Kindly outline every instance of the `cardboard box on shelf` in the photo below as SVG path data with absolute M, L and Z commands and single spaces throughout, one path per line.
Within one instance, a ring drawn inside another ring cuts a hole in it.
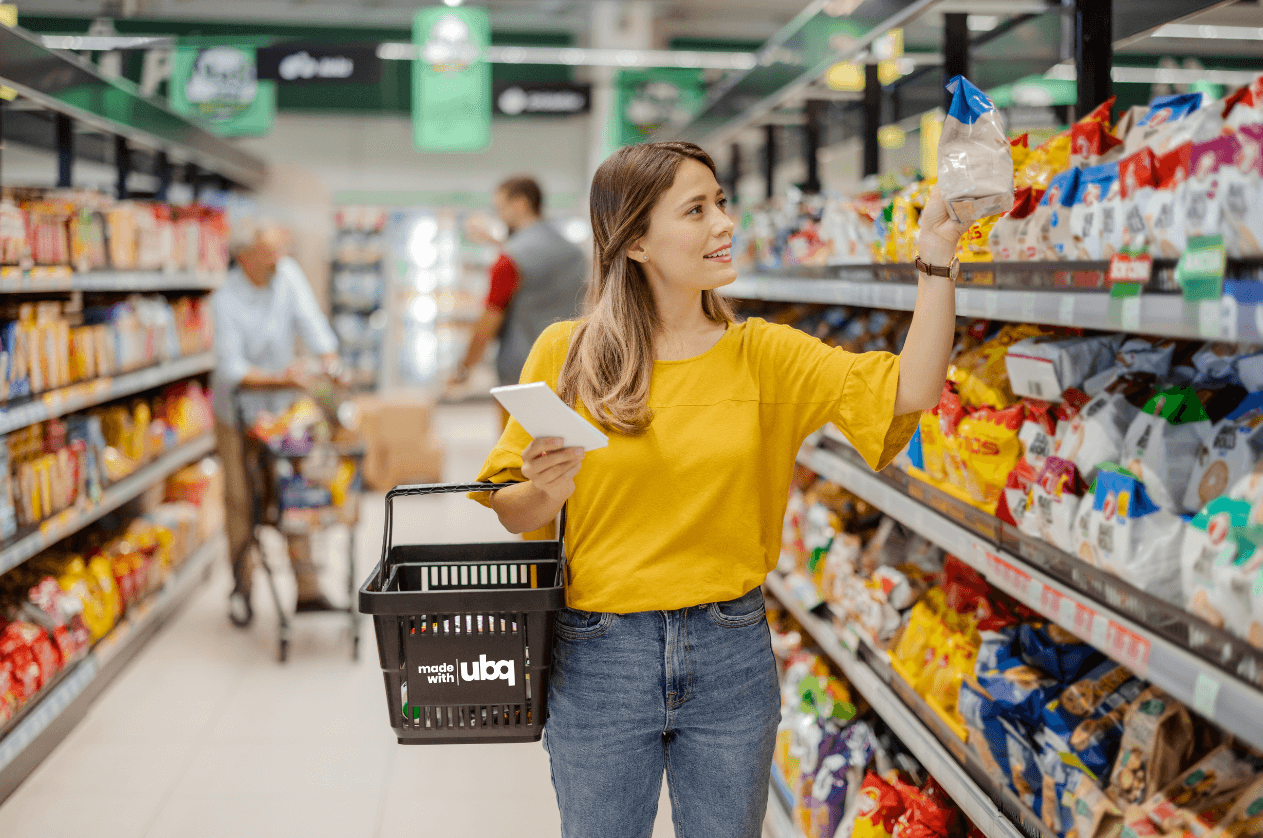
M 384 492 L 398 485 L 410 483 L 436 483 L 442 480 L 444 453 L 442 448 L 434 438 L 428 436 L 419 440 L 416 435 L 404 433 L 401 429 L 394 439 L 377 440 L 369 443 L 364 465 L 364 481 L 367 488 L 373 491 Z

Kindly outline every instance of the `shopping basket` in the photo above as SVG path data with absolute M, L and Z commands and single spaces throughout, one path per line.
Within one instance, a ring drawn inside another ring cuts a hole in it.
M 386 494 L 382 560 L 360 590 L 359 611 L 373 616 L 390 720 L 400 744 L 493 743 L 539 741 L 547 718 L 548 679 L 555 613 L 564 606 L 564 540 L 442 545 L 397 545 L 392 543 L 393 502 L 397 497 L 499 490 L 504 483 L 400 485 Z

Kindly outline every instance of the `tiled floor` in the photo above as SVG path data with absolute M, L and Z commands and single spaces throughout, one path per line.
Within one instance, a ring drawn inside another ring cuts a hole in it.
M 236 838 L 292 836 L 303 838 L 444 838 L 558 835 L 558 820 L 545 753 L 539 745 L 399 747 L 389 729 L 371 626 L 366 620 L 362 660 L 351 663 L 346 619 L 326 614 L 297 622 L 288 664 L 275 661 L 275 620 L 272 607 L 256 592 L 257 623 L 246 633 L 231 628 L 225 617 L 229 575 L 220 567 L 213 578 L 158 635 L 97 701 L 71 735 L 0 808 L 0 836 L 92 836 L 96 838 Z M 396 510 L 397 540 L 470 540 L 506 537 L 492 514 L 460 496 L 415 501 Z M 447 451 L 447 480 L 472 478 L 495 437 L 497 418 L 489 405 L 441 409 L 436 422 Z M 357 584 L 378 557 L 381 541 L 381 497 L 368 497 L 357 541 Z M 325 568 L 325 590 L 343 592 L 346 578 L 344 565 Z M 663 798 L 653 838 L 672 835 L 668 802 Z

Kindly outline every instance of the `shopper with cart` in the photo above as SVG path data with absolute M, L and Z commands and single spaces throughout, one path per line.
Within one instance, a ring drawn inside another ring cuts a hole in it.
M 756 319 L 739 322 L 717 289 L 735 280 L 730 251 L 733 229 L 710 157 L 691 143 L 660 143 L 624 147 L 601 165 L 590 189 L 596 270 L 583 319 L 550 326 L 536 343 L 522 373 L 521 382 L 543 381 L 611 435 L 609 447 L 587 454 L 550 439 L 531 439 L 514 420 L 486 461 L 480 480 L 519 484 L 473 496 L 493 508 L 506 528 L 517 533 L 541 527 L 566 507 L 567 606 L 556 617 L 545 739 L 565 837 L 648 836 L 653 828 L 662 775 L 667 773 L 677 836 L 760 836 L 779 712 L 779 689 L 760 585 L 775 564 L 795 456 L 808 433 L 835 422 L 872 468 L 881 469 L 909 442 L 921 411 L 938 404 L 956 325 L 951 265 L 962 228 L 950 221 L 936 192 L 922 217 L 917 307 L 903 352 L 851 354 L 795 330 Z
M 304 390 L 312 381 L 311 369 L 294 358 L 295 338 L 300 336 L 307 349 L 318 356 L 324 372 L 337 374 L 336 338 L 299 264 L 285 253 L 288 238 L 284 230 L 274 225 L 247 222 L 234 224 L 229 250 L 235 264 L 212 299 L 215 328 L 216 367 L 212 379 L 217 444 L 224 463 L 228 542 L 235 583 L 230 602 L 230 620 L 242 628 L 253 619 L 252 594 L 253 561 L 249 549 L 254 540 L 252 504 L 264 502 L 253 493 L 245 466 L 248 442 L 245 428 L 241 428 L 234 396 L 240 391 L 246 417 L 264 409 L 280 414 L 295 390 Z M 286 538 L 298 588 L 297 612 L 332 610 L 332 606 L 319 587 L 308 538 L 293 535 Z

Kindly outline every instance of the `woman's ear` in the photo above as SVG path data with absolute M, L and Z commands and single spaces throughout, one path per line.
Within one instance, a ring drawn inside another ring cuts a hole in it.
M 647 262 L 649 257 L 644 248 L 644 238 L 642 237 L 634 241 L 626 252 L 627 257 L 642 264 Z

